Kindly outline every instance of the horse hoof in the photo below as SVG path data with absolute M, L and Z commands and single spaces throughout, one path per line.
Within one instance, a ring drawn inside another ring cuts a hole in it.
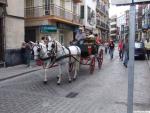
M 73 81 L 69 80 L 69 84 L 70 83 Z
M 73 81 L 76 81 L 76 78 L 73 78 Z
M 42 82 L 45 84 L 47 84 L 47 81 Z
M 57 85 L 60 85 L 60 83 L 57 83 Z

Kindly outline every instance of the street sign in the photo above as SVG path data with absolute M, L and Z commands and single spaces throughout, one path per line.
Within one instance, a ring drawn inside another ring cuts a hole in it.
M 131 4 L 133 0 L 111 0 L 111 4 L 116 5 L 122 5 Z M 134 0 L 134 3 L 139 4 L 137 3 L 149 2 L 150 4 L 150 0 Z
M 41 25 L 40 28 L 41 33 L 46 33 L 57 32 L 57 27 L 53 25 Z

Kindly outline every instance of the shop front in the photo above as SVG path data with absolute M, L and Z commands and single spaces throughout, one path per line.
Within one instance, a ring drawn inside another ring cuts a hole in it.
M 58 39 L 61 44 L 65 46 L 68 46 L 72 40 L 73 40 L 75 36 L 75 32 L 78 27 L 79 26 L 75 26 L 63 23 L 57 23 L 58 30 L 59 36 L 58 34 L 59 39 Z

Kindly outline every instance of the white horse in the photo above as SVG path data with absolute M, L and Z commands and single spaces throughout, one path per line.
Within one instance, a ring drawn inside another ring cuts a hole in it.
M 58 80 L 57 83 L 59 85 L 60 85 L 62 78 L 62 69 L 67 69 L 69 81 L 69 84 L 72 80 L 72 79 L 70 75 L 70 69 L 73 70 L 74 70 L 74 74 L 73 79 L 75 80 L 77 76 L 77 73 L 79 70 L 81 50 L 80 49 L 78 46 L 70 46 L 67 48 L 61 45 L 58 41 L 54 40 L 50 40 L 47 46 L 46 45 L 42 43 L 36 44 L 33 46 L 34 56 L 34 58 L 35 60 L 39 58 L 43 60 L 44 62 L 44 68 L 45 72 L 44 77 L 44 83 L 47 83 L 47 69 L 49 69 L 49 67 L 55 65 L 53 64 L 57 64 L 59 68 L 59 75 L 57 75 Z M 74 58 L 70 57 L 73 56 Z

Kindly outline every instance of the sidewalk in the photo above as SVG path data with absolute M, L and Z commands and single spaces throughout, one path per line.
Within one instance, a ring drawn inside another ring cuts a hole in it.
M 149 67 L 150 70 L 150 60 L 147 60 Z
M 41 69 L 43 68 L 40 66 L 31 65 L 31 67 L 27 67 L 27 66 L 22 64 L 22 65 L 15 66 L 6 68 L 0 68 L 0 81 L 2 81 L 12 78 L 23 75 L 29 73 L 40 70 Z

